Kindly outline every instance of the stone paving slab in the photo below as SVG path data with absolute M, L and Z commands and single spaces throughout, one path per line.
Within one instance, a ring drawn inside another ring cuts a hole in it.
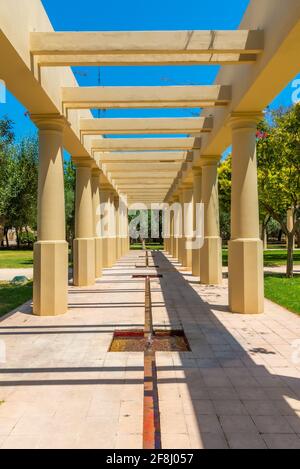
M 266 312 L 262 315 L 233 315 L 228 311 L 226 278 L 220 287 L 202 285 L 186 271 L 180 272 L 178 265 L 162 253 L 155 253 L 153 262 L 159 265 L 164 278 L 152 280 L 153 321 L 156 327 L 183 328 L 191 346 L 191 352 L 177 353 L 157 352 L 158 382 L 163 448 L 300 448 L 300 358 L 299 354 L 300 326 L 299 317 L 266 300 Z M 65 316 L 40 318 L 31 315 L 30 304 L 0 321 L 0 340 L 5 341 L 7 361 L 0 368 L 0 417 L 0 448 L 141 448 L 143 427 L 143 353 L 109 353 L 108 349 L 115 329 L 144 328 L 144 280 L 131 278 L 141 252 L 135 251 L 122 260 L 112 269 L 106 269 L 103 276 L 94 286 L 85 288 L 69 287 L 69 311 Z
M 17 268 L 18 269 L 5 268 L 1 268 L 0 271 L 0 281 L 11 281 L 14 277 L 19 276 L 25 276 L 29 279 L 33 279 L 33 268 L 27 268 L 23 269 Z

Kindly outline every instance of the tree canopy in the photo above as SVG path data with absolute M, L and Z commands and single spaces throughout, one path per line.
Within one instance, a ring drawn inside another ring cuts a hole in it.
M 292 277 L 293 271 L 293 243 L 295 235 L 300 229 L 300 110 L 300 104 L 296 104 L 290 108 L 267 112 L 265 118 L 258 126 L 257 137 L 258 185 L 260 209 L 260 216 L 262 221 L 270 217 L 278 223 L 288 239 L 288 252 L 287 275 Z M 223 225 L 222 220 L 230 218 L 231 170 L 231 155 L 219 166 L 219 184 L 221 219 L 221 228 Z M 287 224 L 287 213 L 289 209 L 293 215 L 292 225 Z
M 20 236 L 22 237 L 24 232 L 26 237 L 34 241 L 37 224 L 37 205 L 38 183 L 38 141 L 36 137 L 29 137 L 23 138 L 20 142 L 16 142 L 13 127 L 13 123 L 9 118 L 5 117 L 0 120 L 0 223 L 4 228 L 4 233 L 13 228 L 16 230 L 18 245 Z M 67 161 L 64 167 L 65 189 L 66 223 L 67 239 L 71 242 L 74 236 L 74 216 L 75 194 L 75 169 L 71 161 Z

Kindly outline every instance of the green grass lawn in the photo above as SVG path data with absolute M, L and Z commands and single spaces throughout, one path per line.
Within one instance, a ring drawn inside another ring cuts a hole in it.
M 297 276 L 292 279 L 285 278 L 284 275 L 276 274 L 271 275 L 267 274 L 265 277 L 265 297 L 300 315 L 300 276 Z M 6 282 L 0 282 L 0 316 L 10 311 L 32 298 L 32 281 L 24 286 L 13 286 Z M 32 267 L 33 263 L 33 252 L 26 250 L 0 250 L 0 268 L 21 268 Z M 287 253 L 285 249 L 272 249 L 264 252 L 264 261 L 266 267 L 271 267 L 285 265 Z M 157 243 L 146 244 L 147 248 L 153 250 L 162 250 L 163 246 Z M 226 266 L 228 262 L 228 251 L 225 247 L 223 250 L 223 265 Z M 295 264 L 300 264 L 300 250 L 294 251 L 294 260 Z M 131 249 L 135 250 L 142 249 L 141 243 L 131 244 Z
M 284 275 L 276 274 L 265 274 L 265 297 L 274 302 L 286 308 L 291 311 L 300 315 L 300 276 L 298 275 L 291 279 L 284 277 Z
M 27 250 L 0 250 L 0 268 L 29 268 L 33 266 L 33 251 Z
M 26 285 L 18 286 L 13 285 L 8 282 L 0 282 L 0 317 L 21 305 L 32 298 L 32 282 L 28 282 Z
M 274 267 L 279 266 L 286 265 L 287 257 L 287 250 L 285 249 L 271 249 L 273 250 L 268 250 L 264 251 L 264 263 L 265 267 Z M 228 251 L 227 249 L 223 249 L 223 265 L 226 266 L 228 265 Z M 296 264 L 300 264 L 300 250 L 295 250 L 294 253 L 294 263 Z

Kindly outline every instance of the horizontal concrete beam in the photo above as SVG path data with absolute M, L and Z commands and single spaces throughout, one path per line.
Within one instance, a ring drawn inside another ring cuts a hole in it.
M 142 86 L 136 87 L 66 87 L 62 88 L 62 101 L 65 109 L 100 109 L 123 108 L 155 108 L 194 107 L 198 108 L 220 106 L 225 106 L 230 102 L 231 96 L 231 87 L 219 85 L 208 86 L 162 86 L 146 87 Z
M 126 173 L 124 171 L 119 173 L 114 173 L 113 180 L 121 179 L 121 180 L 125 181 L 134 180 L 138 180 L 142 178 L 149 181 L 155 182 L 156 179 L 160 184 L 160 182 L 164 181 L 173 181 L 173 180 L 177 173 L 171 171 L 167 173 L 156 172 L 149 175 L 149 172 L 141 170 L 142 171 Z
M 141 203 L 145 205 L 149 209 L 151 208 L 151 204 L 158 204 L 163 203 L 164 198 L 153 199 L 153 198 L 148 200 L 148 199 L 143 198 L 141 199 L 133 198 L 128 200 L 129 204 L 132 206 L 135 204 Z
M 81 119 L 80 123 L 81 135 L 94 135 L 117 134 L 143 134 L 176 133 L 197 134 L 201 132 L 210 132 L 213 127 L 213 119 L 200 117 L 198 118 L 116 118 Z
M 132 163 L 128 162 L 126 163 L 106 163 L 105 166 L 107 170 L 111 173 L 117 172 L 119 171 L 123 171 L 127 174 L 132 171 L 136 171 L 141 169 L 141 163 Z M 182 163 L 178 163 L 144 163 L 145 166 L 142 168 L 151 173 L 151 171 L 164 171 L 162 172 L 171 171 L 179 171 Z
M 160 194 L 158 195 L 164 194 L 166 193 L 166 189 L 158 190 L 152 189 L 148 189 L 144 191 L 143 190 L 135 189 L 129 189 L 125 191 L 127 192 L 125 193 L 130 194 L 135 194 L 156 195 Z
M 190 52 L 177 54 L 175 53 L 137 54 L 112 54 L 78 55 L 34 55 L 36 64 L 40 67 L 54 67 L 77 66 L 144 66 L 167 65 L 235 65 L 253 63 L 257 60 L 257 54 L 238 54 L 229 53 L 217 54 L 193 53 Z
M 201 31 L 194 30 L 190 31 L 136 31 L 114 32 L 31 32 L 30 37 L 30 50 L 33 55 L 83 55 L 109 53 L 126 54 L 143 54 L 164 53 L 168 54 L 189 53 L 217 53 L 256 54 L 262 52 L 264 44 L 263 31 L 236 30 L 230 31 Z
M 95 152 L 95 154 L 101 163 L 116 162 L 125 162 L 125 161 L 142 163 L 147 162 L 154 162 L 181 161 L 185 160 L 186 156 L 186 152 L 157 151 L 153 152 L 148 151 L 146 152 L 130 152 L 132 153 L 124 152 L 105 152 L 99 153 Z
M 155 186 L 154 183 L 142 184 L 133 183 L 119 182 L 118 184 L 118 188 L 122 190 L 129 189 L 143 189 L 152 188 L 154 187 L 158 189 L 167 189 L 171 186 L 167 183 L 155 183 Z
M 91 146 L 92 150 L 97 151 L 143 151 L 178 150 L 184 150 L 201 149 L 201 138 L 132 138 L 96 139 L 91 142 Z

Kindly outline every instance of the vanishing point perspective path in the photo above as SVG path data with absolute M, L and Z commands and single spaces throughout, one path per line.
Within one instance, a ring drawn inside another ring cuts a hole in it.
M 151 252 L 149 266 L 146 273 L 163 276 L 151 279 L 153 329 L 184 329 L 191 351 L 185 352 L 156 352 L 156 375 L 154 384 L 157 388 L 158 398 L 154 411 L 159 413 L 158 430 L 161 448 L 300 448 L 300 364 L 295 347 L 300 336 L 299 317 L 266 300 L 265 313 L 260 315 L 236 315 L 228 312 L 226 277 L 223 286 L 202 286 L 197 279 L 161 252 Z M 144 352 L 108 352 L 115 330 L 143 330 L 145 317 L 145 280 L 132 275 L 143 275 L 144 270 L 135 266 L 141 261 L 142 251 L 132 251 L 112 268 L 106 270 L 95 286 L 82 288 L 69 286 L 69 309 L 67 314 L 55 317 L 37 317 L 32 315 L 30 304 L 7 316 L 0 322 L 0 339 L 6 343 L 6 363 L 0 367 L 0 448 L 143 448 L 145 428 L 144 415 Z

